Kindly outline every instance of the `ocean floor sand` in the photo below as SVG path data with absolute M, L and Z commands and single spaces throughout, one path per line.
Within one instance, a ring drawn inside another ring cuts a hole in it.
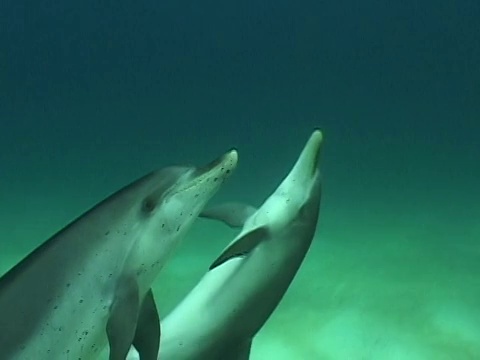
M 421 221 L 416 224 L 409 219 L 392 223 L 386 220 L 374 226 L 363 221 L 342 223 L 341 210 L 321 218 L 316 239 L 301 269 L 278 309 L 255 339 L 252 351 L 252 360 L 275 359 L 320 359 L 331 360 L 366 359 L 376 360 L 391 359 L 398 360 L 435 359 L 473 360 L 480 358 L 480 309 L 477 304 L 480 297 L 480 246 L 475 240 L 480 238 L 480 230 L 475 223 L 463 232 L 464 238 L 451 241 L 450 235 L 456 231 L 446 228 L 453 225 L 448 222 L 438 223 Z M 166 314 L 198 280 L 210 263 L 234 235 L 235 231 L 217 223 L 199 220 L 155 283 L 154 289 L 161 314 Z M 30 250 L 27 239 L 16 244 L 8 243 L 8 237 L 3 239 L 0 257 L 0 273 L 4 272 Z M 37 217 L 31 222 L 38 225 L 19 230 L 13 238 L 19 239 L 55 231 L 51 227 L 55 220 L 45 223 Z M 27 222 L 9 218 L 0 219 L 3 228 L 16 229 Z

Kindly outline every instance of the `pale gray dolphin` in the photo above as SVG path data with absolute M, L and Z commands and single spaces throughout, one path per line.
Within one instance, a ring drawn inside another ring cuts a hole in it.
M 162 333 L 158 360 L 245 360 L 249 358 L 251 343 L 254 337 L 271 315 L 287 290 L 308 251 L 316 230 L 321 196 L 321 180 L 317 165 L 322 143 L 322 133 L 316 129 L 310 137 L 293 168 L 272 195 L 257 209 L 236 204 L 221 205 L 205 211 L 201 216 L 220 219 L 232 226 L 244 225 L 240 233 L 213 263 L 210 269 L 194 288 L 162 322 Z M 138 359 L 133 348 L 127 359 Z
M 174 247 L 178 243 L 205 205 L 237 165 L 237 152 L 233 150 L 203 168 L 187 167 L 170 167 L 149 174 L 107 198 L 59 232 L 36 249 L 0 279 L 0 345 L 1 359 L 12 360 L 90 360 L 95 358 L 108 343 L 110 360 L 124 360 L 131 345 L 135 345 L 144 360 L 157 359 L 160 334 L 158 315 L 150 287 Z

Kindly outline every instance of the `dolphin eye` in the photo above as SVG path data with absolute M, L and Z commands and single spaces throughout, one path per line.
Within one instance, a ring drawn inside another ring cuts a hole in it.
M 155 210 L 156 204 L 155 200 L 150 197 L 148 197 L 143 201 L 142 206 L 142 212 L 148 214 L 149 214 Z

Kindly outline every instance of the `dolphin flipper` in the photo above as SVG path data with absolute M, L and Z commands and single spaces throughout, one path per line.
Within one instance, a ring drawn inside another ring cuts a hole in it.
M 128 353 L 134 338 L 140 306 L 139 293 L 138 285 L 136 281 L 132 276 L 122 281 L 116 290 L 115 297 L 110 309 L 109 320 L 108 318 L 106 329 L 110 350 L 109 360 L 124 360 Z
M 251 347 L 252 341 L 250 340 L 242 344 L 237 348 L 235 348 L 234 352 L 228 354 L 224 354 L 228 356 L 222 356 L 222 359 L 239 360 L 249 360 L 250 356 Z
M 239 350 L 237 357 L 235 360 L 248 360 L 250 357 L 251 347 L 252 341 L 250 340 L 244 344 Z
M 242 227 L 247 219 L 256 211 L 255 207 L 245 204 L 239 203 L 235 203 L 231 202 L 218 205 L 205 209 L 200 213 L 199 217 L 200 217 L 218 220 L 223 222 L 229 226 L 235 228 Z
M 137 326 L 133 343 L 140 356 L 140 359 L 145 360 L 156 360 L 158 355 L 160 339 L 160 320 L 151 288 L 144 299 L 139 313 Z
M 246 234 L 228 246 L 216 260 L 212 264 L 209 269 L 211 270 L 219 266 L 225 262 L 233 258 L 246 255 L 250 252 L 263 240 L 269 237 L 269 232 L 267 226 L 262 226 L 251 231 Z

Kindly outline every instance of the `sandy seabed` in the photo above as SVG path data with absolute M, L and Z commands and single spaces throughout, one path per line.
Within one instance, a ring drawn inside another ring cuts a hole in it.
M 251 360 L 274 359 L 278 360 L 305 359 L 345 360 L 354 359 L 457 360 L 480 359 L 480 241 L 480 227 L 473 223 L 467 226 L 462 224 L 463 237 L 452 240 L 455 225 L 450 222 L 427 221 L 419 216 L 419 223 L 408 220 L 394 222 L 376 220 L 375 226 L 367 221 L 351 222 L 346 227 L 338 213 L 320 221 L 317 235 L 302 267 L 279 307 L 253 341 Z M 195 225 L 155 283 L 154 290 L 160 311 L 164 316 L 198 280 L 210 263 L 234 235 L 234 231 L 220 224 L 200 220 Z M 19 249 L 4 242 L 0 258 L 0 272 L 4 272 L 30 250 L 23 242 Z M 33 231 L 23 231 L 22 236 L 32 235 Z

